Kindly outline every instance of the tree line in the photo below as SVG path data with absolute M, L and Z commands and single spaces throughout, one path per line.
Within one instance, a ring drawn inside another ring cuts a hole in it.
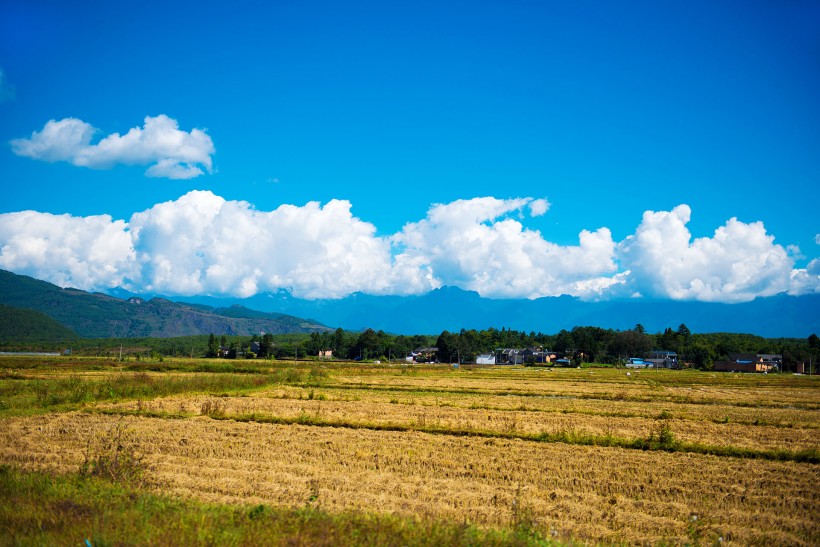
M 735 333 L 693 333 L 684 323 L 675 328 L 667 328 L 661 332 L 650 334 L 640 325 L 624 331 L 587 326 L 581 326 L 551 334 L 491 328 L 482 330 L 444 331 L 437 335 L 394 335 L 372 329 L 355 332 L 339 329 L 322 332 L 248 336 L 230 335 L 203 335 L 172 338 L 89 338 L 47 342 L 22 340 L 0 343 L 0 349 L 7 351 L 63 351 L 70 348 L 74 354 L 143 357 L 163 356 L 293 359 L 318 358 L 319 352 L 331 350 L 333 359 L 350 360 L 401 360 L 416 348 L 437 347 L 438 361 L 470 363 L 481 353 L 492 353 L 501 348 L 520 348 L 537 347 L 553 351 L 572 360 L 577 364 L 592 362 L 612 365 L 631 357 L 645 358 L 651 350 L 664 350 L 676 352 L 681 360 L 699 368 L 709 368 L 715 361 L 727 359 L 734 353 L 770 353 L 783 355 L 784 370 L 795 370 L 795 363 L 812 363 L 815 368 L 820 357 L 820 345 L 817 334 L 804 338 L 765 338 L 756 335 Z
M 211 334 L 207 356 L 216 356 L 218 347 L 231 347 L 230 357 L 242 356 L 278 358 L 315 358 L 322 352 L 330 351 L 334 359 L 353 360 L 401 360 L 419 347 L 437 347 L 437 360 L 444 362 L 474 363 L 478 355 L 492 353 L 501 348 L 523 349 L 530 347 L 553 351 L 577 364 L 586 363 L 617 364 L 631 357 L 644 358 L 654 349 L 678 353 L 678 359 L 698 368 L 710 368 L 714 361 L 728 359 L 730 355 L 739 353 L 768 354 L 782 354 L 784 369 L 792 371 L 797 362 L 816 363 L 820 353 L 820 344 L 815 333 L 805 339 L 783 338 L 765 338 L 757 335 L 736 333 L 694 333 L 684 324 L 653 334 L 648 333 L 639 323 L 634 328 L 624 331 L 588 326 L 581 326 L 551 334 L 491 328 L 482 330 L 463 329 L 458 332 L 443 331 L 438 336 L 414 335 L 393 335 L 371 329 L 355 332 L 337 330 L 305 335 L 266 335 L 228 340 L 223 336 L 220 342 Z M 258 353 L 249 354 L 253 342 L 257 343 Z

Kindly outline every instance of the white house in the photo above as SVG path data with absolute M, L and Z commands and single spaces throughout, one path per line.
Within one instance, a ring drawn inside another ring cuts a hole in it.
M 494 354 L 482 354 L 477 356 L 476 360 L 476 364 L 483 365 L 492 365 L 496 364 L 496 359 Z

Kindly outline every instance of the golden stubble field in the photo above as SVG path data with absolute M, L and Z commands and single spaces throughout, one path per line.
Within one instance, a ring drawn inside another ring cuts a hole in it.
M 280 383 L 241 393 L 187 393 L 145 400 L 89 404 L 79 410 L 3 419 L 0 434 L 0 462 L 24 468 L 76 472 L 93 440 L 124 427 L 147 463 L 151 489 L 215 502 L 315 506 L 332 511 L 382 512 L 499 527 L 527 524 L 558 540 L 591 543 L 618 543 L 816 545 L 820 542 L 817 514 L 820 498 L 820 470 L 816 460 L 796 461 L 788 455 L 819 449 L 820 401 L 816 379 L 785 376 L 726 375 L 669 371 L 625 374 L 625 370 L 563 370 L 552 372 L 502 367 L 475 370 L 380 368 L 328 366 L 311 385 Z M 589 438 L 643 439 L 663 428 L 675 438 L 666 451 L 588 445 Z M 565 432 L 571 442 L 538 442 L 532 435 Z M 685 446 L 722 446 L 722 455 L 692 452 Z M 733 448 L 746 449 L 746 457 L 731 456 Z M 148 373 L 148 381 L 165 373 Z

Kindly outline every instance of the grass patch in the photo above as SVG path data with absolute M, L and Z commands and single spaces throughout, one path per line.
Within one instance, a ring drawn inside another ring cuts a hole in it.
M 129 545 L 136 544 L 179 545 L 207 544 L 214 545 L 492 545 L 548 545 L 556 543 L 544 539 L 534 528 L 520 526 L 509 529 L 483 529 L 464 523 L 355 512 L 333 514 L 307 504 L 298 508 L 281 508 L 264 505 L 221 505 L 176 499 L 91 476 L 25 473 L 8 466 L 0 466 L 0 533 L 7 544 L 80 545 L 87 541 L 92 545 Z
M 38 414 L 44 412 L 73 410 L 100 402 L 117 402 L 125 400 L 149 400 L 157 397 L 188 393 L 238 393 L 278 384 L 307 386 L 321 384 L 321 378 L 304 369 L 285 368 L 249 374 L 245 371 L 214 373 L 152 374 L 145 372 L 112 372 L 98 376 L 73 373 L 69 375 L 51 375 L 43 377 L 27 376 L 14 373 L 6 373 L 0 377 L 0 417 Z

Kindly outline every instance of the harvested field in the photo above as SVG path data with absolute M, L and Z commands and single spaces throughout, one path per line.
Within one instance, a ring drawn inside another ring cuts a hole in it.
M 214 381 L 197 379 L 202 373 L 174 373 L 196 386 L 147 397 L 80 401 L 73 407 L 1 418 L 0 462 L 22 469 L 76 473 L 88 458 L 90 444 L 126 430 L 132 451 L 144 457 L 148 488 L 183 498 L 230 504 L 265 504 L 284 507 L 317 507 L 329 512 L 386 513 L 401 517 L 470 523 L 483 528 L 526 529 L 532 538 L 589 543 L 694 543 L 812 545 L 820 544 L 820 528 L 815 517 L 820 496 L 817 431 L 820 415 L 817 379 L 780 375 L 758 376 L 666 371 L 625 376 L 624 370 L 566 370 L 549 372 L 497 367 L 473 370 L 344 367 L 339 365 L 288 375 L 265 367 L 251 383 L 224 382 L 231 392 L 213 391 Z M 140 376 L 145 383 L 159 383 L 167 373 L 97 372 L 82 381 L 106 383 L 111 375 Z M 13 379 L 0 379 L 3 393 L 40 375 L 46 383 L 54 372 L 22 371 Z

